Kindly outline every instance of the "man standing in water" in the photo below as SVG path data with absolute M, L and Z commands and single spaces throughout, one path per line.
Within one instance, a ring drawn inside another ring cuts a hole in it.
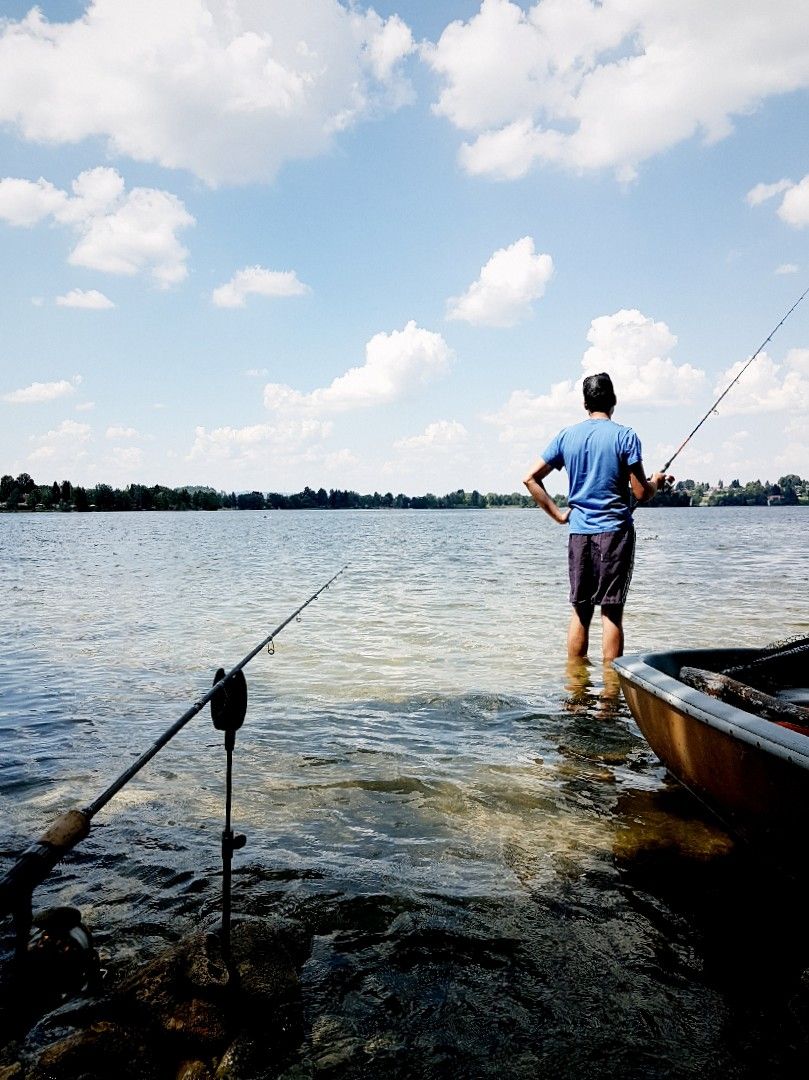
M 572 612 L 568 632 L 568 655 L 570 659 L 587 656 L 590 624 L 597 604 L 601 609 L 604 662 L 610 661 L 623 654 L 623 610 L 632 574 L 635 539 L 629 491 L 640 502 L 647 502 L 671 479 L 659 471 L 647 480 L 643 467 L 640 442 L 634 430 L 612 422 L 612 415 L 617 401 L 609 374 L 601 373 L 583 379 L 584 406 L 589 419 L 561 431 L 551 442 L 524 482 L 534 500 L 557 524 L 570 524 L 568 555 Z M 569 482 L 568 509 L 561 511 L 547 492 L 542 481 L 554 470 L 565 467 Z

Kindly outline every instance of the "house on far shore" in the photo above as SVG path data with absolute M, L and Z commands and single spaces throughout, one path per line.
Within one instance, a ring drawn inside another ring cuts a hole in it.
M 767 498 L 767 506 L 780 505 L 784 505 L 784 499 L 782 495 L 768 495 Z

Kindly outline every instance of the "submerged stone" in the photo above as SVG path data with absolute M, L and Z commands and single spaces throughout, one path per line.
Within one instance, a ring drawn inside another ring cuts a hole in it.
M 175 1080 L 212 1080 L 212 1075 L 205 1062 L 199 1060 L 183 1061 L 178 1068 Z
M 261 1062 L 261 1068 L 284 1057 L 302 1037 L 299 969 L 308 954 L 309 940 L 299 925 L 288 920 L 236 917 L 232 924 L 230 965 L 225 962 L 218 931 L 205 928 L 190 935 L 126 978 L 104 998 L 82 1002 L 79 1007 L 64 1007 L 41 1019 L 29 1034 L 20 1054 L 26 1080 L 149 1080 L 173 1075 L 179 1080 L 250 1077 Z
M 162 1071 L 145 1039 L 135 1031 L 101 1020 L 86 1030 L 78 1032 L 44 1049 L 25 1074 L 26 1080 L 109 1080 L 114 1077 L 118 1080 L 159 1080 Z

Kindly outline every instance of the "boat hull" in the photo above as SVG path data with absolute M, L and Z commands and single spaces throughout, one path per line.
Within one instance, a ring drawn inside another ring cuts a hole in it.
M 687 650 L 620 658 L 615 665 L 626 700 L 644 737 L 670 773 L 714 812 L 731 831 L 750 841 L 790 847 L 798 837 L 803 845 L 809 826 L 809 738 L 718 700 L 679 681 L 679 668 L 689 666 L 718 670 L 756 654 L 753 650 Z

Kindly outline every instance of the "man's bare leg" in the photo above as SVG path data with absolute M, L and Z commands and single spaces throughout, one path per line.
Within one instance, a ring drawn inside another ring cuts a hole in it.
M 568 648 L 568 658 L 581 658 L 587 655 L 589 640 L 589 629 L 594 609 L 593 605 L 581 604 L 573 607 L 569 624 L 567 644 Z
M 624 635 L 622 622 L 623 614 L 623 605 L 603 605 L 601 609 L 602 621 L 602 639 L 603 661 L 607 663 L 622 655 L 624 647 Z

